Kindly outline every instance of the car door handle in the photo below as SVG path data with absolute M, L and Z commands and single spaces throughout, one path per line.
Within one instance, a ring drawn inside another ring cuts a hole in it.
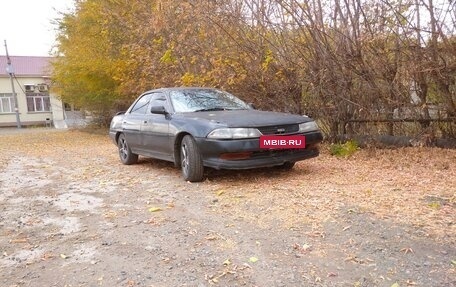
M 146 120 L 144 120 L 143 123 L 146 124 L 149 122 Z

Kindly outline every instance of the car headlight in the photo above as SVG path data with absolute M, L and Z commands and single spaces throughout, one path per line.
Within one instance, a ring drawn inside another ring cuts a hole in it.
M 313 131 L 317 131 L 319 130 L 318 126 L 315 121 L 309 121 L 311 122 L 307 122 L 299 124 L 299 131 L 300 133 Z
M 234 139 L 255 138 L 259 137 L 262 135 L 260 131 L 258 129 L 254 128 L 220 128 L 214 130 L 208 134 L 207 138 L 214 139 Z

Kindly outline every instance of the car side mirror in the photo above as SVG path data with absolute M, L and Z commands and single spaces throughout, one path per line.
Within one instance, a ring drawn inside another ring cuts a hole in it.
M 164 106 L 152 106 L 150 111 L 151 111 L 152 114 L 162 114 L 164 115 L 168 114 Z

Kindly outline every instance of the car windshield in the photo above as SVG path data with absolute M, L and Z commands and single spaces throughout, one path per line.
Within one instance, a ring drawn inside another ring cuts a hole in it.
M 249 109 L 249 106 L 241 100 L 231 94 L 219 90 L 203 89 L 193 89 L 189 90 L 182 90 L 172 91 L 170 94 L 171 101 L 174 108 L 175 112 L 196 112 L 207 111 L 230 110 Z

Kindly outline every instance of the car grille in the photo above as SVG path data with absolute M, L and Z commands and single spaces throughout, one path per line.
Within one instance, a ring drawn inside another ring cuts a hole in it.
M 258 130 L 264 135 L 273 135 L 290 134 L 297 133 L 299 130 L 299 125 L 297 124 L 294 124 L 290 125 L 277 125 L 273 126 L 259 127 Z

